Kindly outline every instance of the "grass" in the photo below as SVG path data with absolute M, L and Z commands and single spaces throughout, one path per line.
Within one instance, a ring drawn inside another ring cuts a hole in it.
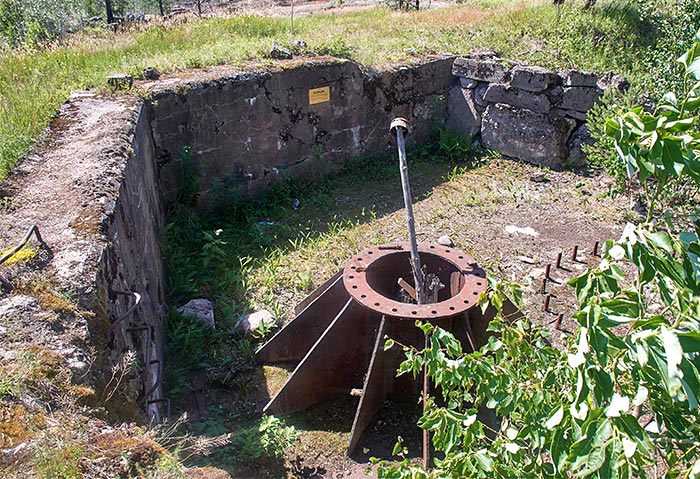
M 400 195 L 386 196 L 386 191 L 394 190 L 399 184 L 398 172 L 391 157 L 350 159 L 342 172 L 315 183 L 293 180 L 277 183 L 259 200 L 245 200 L 232 196 L 225 202 L 214 200 L 211 210 L 204 211 L 178 205 L 171 213 L 171 222 L 166 228 L 165 251 L 169 260 L 171 304 L 179 305 L 195 297 L 205 296 L 213 300 L 223 328 L 232 327 L 240 314 L 248 310 L 264 308 L 282 311 L 278 304 L 280 289 L 292 290 L 297 298 L 305 295 L 341 267 L 350 251 L 356 251 L 364 247 L 353 231 L 400 207 Z M 442 168 L 435 169 L 436 162 L 455 172 L 465 167 L 465 163 L 449 163 L 436 142 L 413 151 L 412 163 L 416 169 L 415 191 L 428 191 L 432 184 L 442 181 Z M 296 264 L 290 268 L 288 256 L 291 251 L 307 251 L 309 255 L 321 248 L 328 250 L 328 254 L 312 270 Z M 256 290 L 255 296 L 248 295 L 251 290 Z M 297 199 L 300 206 L 294 207 Z
M 427 55 L 445 52 L 463 54 L 477 46 L 496 49 L 508 58 L 556 68 L 575 67 L 597 71 L 614 70 L 641 84 L 653 84 L 650 69 L 646 68 L 639 54 L 654 48 L 661 33 L 649 25 L 626 0 L 601 0 L 596 8 L 584 12 L 571 1 L 559 11 L 547 1 L 468 0 L 458 6 L 414 12 L 398 12 L 377 8 L 344 14 L 319 14 L 295 20 L 295 36 L 290 35 L 288 19 L 247 15 L 224 18 L 194 19 L 182 24 L 157 24 L 140 31 L 116 33 L 95 29 L 74 36 L 65 44 L 39 51 L 10 51 L 0 56 L 0 179 L 4 178 L 19 160 L 40 138 L 42 131 L 72 90 L 103 87 L 106 75 L 123 72 L 139 77 L 143 68 L 152 66 L 163 72 L 223 64 L 242 65 L 248 61 L 264 61 L 267 50 L 274 40 L 286 45 L 299 38 L 307 43 L 306 54 L 324 54 L 350 58 L 368 67 L 380 67 L 393 63 L 414 61 Z

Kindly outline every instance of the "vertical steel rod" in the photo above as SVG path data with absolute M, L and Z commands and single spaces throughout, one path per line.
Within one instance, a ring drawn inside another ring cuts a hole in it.
M 412 266 L 414 278 L 417 301 L 418 304 L 425 304 L 425 291 L 420 259 L 418 251 L 415 229 L 415 224 L 407 165 L 404 140 L 404 132 L 407 131 L 407 124 L 405 120 L 401 118 L 396 118 L 392 123 L 392 130 L 396 132 L 399 158 L 399 163 L 404 201 L 406 210 L 406 215 L 408 226 L 408 231 Z
M 563 313 L 559 313 L 559 314 L 556 319 L 555 324 L 555 328 L 556 330 L 560 330 L 561 326 L 561 323 L 563 319 Z
M 396 118 L 391 123 L 390 130 L 396 134 L 403 194 L 407 217 L 409 241 L 411 252 L 411 262 L 413 271 L 417 303 L 426 304 L 426 293 L 424 285 L 424 279 L 419 255 L 415 230 L 415 226 L 405 150 L 404 133 L 408 131 L 408 124 L 404 118 Z M 431 466 L 430 449 L 430 438 L 429 431 L 423 430 L 423 465 L 427 468 Z M 427 366 L 424 366 L 423 377 L 423 406 L 425 412 L 429 393 L 429 383 L 427 371 Z M 424 348 L 429 347 L 429 339 L 426 333 L 424 340 Z

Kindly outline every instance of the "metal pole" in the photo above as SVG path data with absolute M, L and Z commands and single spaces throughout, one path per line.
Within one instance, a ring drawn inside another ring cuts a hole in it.
M 414 223 L 414 218 L 405 150 L 404 137 L 404 133 L 408 131 L 408 125 L 406 120 L 402 118 L 395 118 L 391 124 L 391 131 L 396 134 L 399 157 L 399 163 L 404 201 L 406 209 L 406 215 L 408 226 L 408 230 L 411 258 L 417 301 L 418 304 L 425 304 L 425 294 L 424 281 L 418 249 Z
M 390 131 L 396 134 L 399 157 L 399 163 L 403 194 L 406 212 L 411 257 L 417 304 L 425 304 L 427 299 L 420 259 L 418 251 L 414 218 L 405 150 L 404 134 L 408 132 L 408 122 L 403 118 L 396 118 L 391 122 Z M 431 463 L 430 454 L 430 432 L 423 429 L 423 466 L 429 468 Z M 425 412 L 429 393 L 429 383 L 426 365 L 423 372 L 423 392 L 422 397 Z M 429 347 L 429 339 L 427 333 L 424 338 L 424 348 Z
M 292 0 L 291 3 L 291 13 L 290 17 L 291 31 L 291 35 L 294 35 L 294 0 Z

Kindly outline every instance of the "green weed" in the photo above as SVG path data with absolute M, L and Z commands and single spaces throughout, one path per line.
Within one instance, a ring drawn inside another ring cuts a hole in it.
M 471 136 L 467 136 L 454 131 L 449 128 L 439 129 L 439 146 L 445 156 L 451 161 L 463 161 L 472 162 L 476 149 Z
M 80 462 L 84 453 L 84 448 L 80 445 L 69 445 L 59 449 L 42 449 L 37 452 L 36 472 L 38 477 L 44 479 L 71 479 L 81 477 Z

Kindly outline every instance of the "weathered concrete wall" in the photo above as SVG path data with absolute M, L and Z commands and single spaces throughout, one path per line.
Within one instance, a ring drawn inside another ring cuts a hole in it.
M 442 122 L 447 107 L 443 97 L 452 81 L 450 59 L 441 59 L 417 66 L 368 75 L 351 62 L 329 60 L 267 71 L 230 74 L 214 68 L 209 79 L 160 81 L 154 86 L 151 100 L 144 102 L 134 97 L 102 97 L 86 92 L 76 92 L 51 124 L 46 144 L 23 161 L 2 185 L 2 194 L 13 206 L 3 213 L 0 238 L 6 246 L 17 243 L 31 225 L 37 225 L 45 243 L 37 260 L 21 267 L 7 277 L 18 286 L 37 274 L 49 292 L 73 296 L 77 309 L 57 315 L 39 299 L 27 297 L 26 287 L 16 297 L 1 298 L 0 312 L 42 335 L 28 340 L 42 344 L 66 357 L 78 381 L 95 384 L 102 399 L 117 391 L 106 407 L 124 416 L 141 411 L 154 418 L 160 414 L 156 405 L 163 397 L 159 384 L 164 351 L 166 314 L 164 262 L 159 248 L 165 219 L 163 198 L 174 199 L 178 188 L 179 149 L 192 145 L 203 177 L 202 189 L 209 195 L 220 182 L 255 194 L 280 177 L 299 176 L 313 179 L 340 167 L 348 157 L 383 153 L 391 145 L 387 127 L 395 116 L 406 116 L 413 125 L 410 141 L 421 144 L 429 135 L 432 120 Z M 133 353 L 142 370 L 126 384 L 110 384 L 105 395 L 98 390 L 109 382 L 112 370 Z M 309 105 L 309 88 L 328 87 L 329 101 Z M 124 292 L 139 294 L 140 304 L 127 316 L 135 297 Z M 17 352 L 6 351 L 0 341 L 0 357 L 10 357 Z
M 142 103 L 134 98 L 106 98 L 78 91 L 61 110 L 49 129 L 46 144 L 23 161 L 3 183 L 2 193 L 14 207 L 2 214 L 1 238 L 4 245 L 16 244 L 32 224 L 37 226 L 45 243 L 39 250 L 38 260 L 22 266 L 10 275 L 17 291 L 36 296 L 40 309 L 17 309 L 8 313 L 22 318 L 37 334 L 30 340 L 66 356 L 77 381 L 90 383 L 98 388 L 97 398 L 106 398 L 99 389 L 109 382 L 112 367 L 119 364 L 130 350 L 145 371 L 127 385 L 123 383 L 107 407 L 124 415 L 137 414 L 136 400 L 156 383 L 158 363 L 146 364 L 162 359 L 165 284 L 159 241 L 164 219 L 148 116 L 143 114 Z M 141 302 L 132 315 L 110 328 L 132 304 L 133 299 L 114 294 L 114 290 L 127 290 L 141 294 Z M 76 307 L 54 311 L 53 302 L 45 300 L 52 295 L 71 297 Z M 147 340 L 144 331 L 128 331 L 135 327 L 144 327 L 152 332 Z M 157 415 L 154 407 L 148 407 L 144 400 L 140 410 L 150 409 L 151 415 Z M 160 391 L 156 388 L 147 399 L 159 399 Z
M 172 78 L 141 86 L 150 90 L 150 100 L 142 101 L 134 97 L 101 97 L 85 92 L 76 92 L 52 123 L 45 145 L 25 159 L 2 185 L 3 207 L 0 238 L 6 246 L 16 244 L 31 225 L 37 225 L 45 242 L 36 260 L 4 274 L 18 286 L 18 291 L 0 299 L 0 319 L 6 317 L 34 334 L 7 347 L 19 349 L 25 344 L 40 344 L 64 356 L 78 380 L 105 386 L 114 366 L 132 351 L 143 370 L 111 400 L 135 413 L 135 404 L 152 416 L 159 416 L 156 405 L 163 397 L 158 384 L 163 363 L 164 323 L 166 317 L 164 265 L 160 250 L 165 204 L 175 199 L 180 185 L 181 149 L 190 146 L 202 177 L 200 200 L 215 199 L 218 185 L 254 195 L 284 176 L 313 179 L 341 167 L 348 157 L 382 154 L 393 148 L 388 128 L 393 117 L 406 116 L 412 127 L 408 143 L 423 144 L 434 127 L 447 123 L 459 131 L 480 135 L 484 144 L 502 153 L 555 167 L 573 151 L 572 143 L 586 141 L 581 120 L 609 82 L 619 87 L 619 79 L 603 79 L 579 72 L 557 73 L 531 67 L 512 67 L 492 58 L 460 59 L 442 58 L 418 65 L 369 74 L 350 61 L 328 59 L 251 72 L 235 72 L 228 68 L 213 68 L 190 79 Z M 77 308 L 56 313 L 44 300 L 47 294 L 72 296 Z M 310 101 L 309 90 L 327 87 L 328 97 L 317 103 Z M 119 292 L 137 293 L 142 299 L 131 315 L 125 316 L 134 298 Z M 0 336 L 0 360 L 18 352 L 9 351 Z
M 560 167 L 565 160 L 577 166 L 585 163 L 585 157 L 581 150 L 581 145 L 592 141 L 585 125 L 586 112 L 593 107 L 607 88 L 626 89 L 626 82 L 621 77 L 611 74 L 600 76 L 590 73 L 571 70 L 556 72 L 534 66 L 509 64 L 492 53 L 484 53 L 456 59 L 453 66 L 453 75 L 457 78 L 449 92 L 447 123 L 453 130 L 471 136 L 480 135 L 482 143 L 488 148 L 509 156 L 548 167 Z
M 204 198 L 214 196 L 220 184 L 253 194 L 264 190 L 271 182 L 283 177 L 301 177 L 311 179 L 340 168 L 348 157 L 385 153 L 390 146 L 389 123 L 396 116 L 405 116 L 413 126 L 409 141 L 415 144 L 426 141 L 431 127 L 430 118 L 442 123 L 446 110 L 445 96 L 451 82 L 452 57 L 445 57 L 409 68 L 403 67 L 379 73 L 364 73 L 354 62 L 328 59 L 286 66 L 272 71 L 237 73 L 217 69 L 195 80 L 171 79 L 150 85 L 153 114 L 153 130 L 166 198 L 173 200 L 180 184 L 179 170 L 182 148 L 192 147 L 192 160 L 197 164 L 202 175 L 201 191 Z M 312 104 L 308 90 L 326 87 L 329 92 L 328 101 Z
M 161 252 L 161 234 L 166 221 L 155 159 L 155 149 L 151 135 L 148 111 L 140 103 L 135 113 L 135 125 L 130 142 L 130 155 L 126 158 L 119 184 L 119 191 L 113 210 L 108 213 L 109 219 L 105 233 L 107 243 L 103 249 L 96 281 L 98 298 L 106 308 L 112 324 L 111 330 L 105 332 L 110 359 L 112 363 L 129 351 L 135 351 L 140 364 L 144 366 L 140 376 L 132 385 L 140 402 L 139 406 L 153 417 L 158 417 L 157 400 L 163 398 L 161 385 L 166 335 L 164 324 L 167 313 L 165 298 L 166 283 L 164 262 Z M 114 322 L 123 317 L 135 300 L 132 296 L 118 293 L 114 291 L 134 292 L 140 294 L 140 303 L 131 314 L 117 324 Z

